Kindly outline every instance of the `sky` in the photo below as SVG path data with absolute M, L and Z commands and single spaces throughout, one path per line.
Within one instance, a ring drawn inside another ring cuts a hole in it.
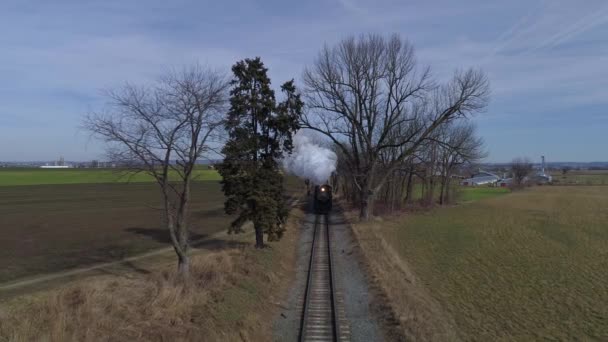
M 261 56 L 276 87 L 292 77 L 299 82 L 304 67 L 312 62 L 323 44 L 334 44 L 349 36 L 367 33 L 398 34 L 415 45 L 418 63 L 430 66 L 437 80 L 446 81 L 456 69 L 479 67 L 486 72 L 491 83 L 492 97 L 487 110 L 473 118 L 489 152 L 488 162 L 506 162 L 518 156 L 526 156 L 536 160 L 545 155 L 548 161 L 608 161 L 608 2 L 603 0 L 567 1 L 490 1 L 484 0 L 434 1 L 360 0 L 316 0 L 292 2 L 283 0 L 163 1 L 156 0 L 52 1 L 4 0 L 0 5 L 0 161 L 54 160 L 62 156 L 67 160 L 84 161 L 103 157 L 103 146 L 79 128 L 85 113 L 103 108 L 102 90 L 119 86 L 127 82 L 147 85 L 168 69 L 199 63 L 228 72 L 231 65 L 239 59 Z

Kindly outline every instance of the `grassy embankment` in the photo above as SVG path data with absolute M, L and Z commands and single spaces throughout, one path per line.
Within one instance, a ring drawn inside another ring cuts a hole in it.
M 280 299 L 285 295 L 294 273 L 297 233 L 296 226 L 302 217 L 301 211 L 295 211 L 290 219 L 287 232 L 280 242 L 270 244 L 271 248 L 259 251 L 253 248 L 253 234 L 244 234 L 223 237 L 233 243 L 219 250 L 197 250 L 192 261 L 191 279 L 184 284 L 176 282 L 174 255 L 168 254 L 166 262 L 154 265 L 144 263 L 131 265 L 131 271 L 87 278 L 70 284 L 62 288 L 17 298 L 4 302 L 0 308 L 0 341 L 145 341 L 267 341 L 272 339 L 272 323 L 277 312 Z
M 604 187 L 553 187 L 545 186 L 448 208 L 438 208 L 430 212 L 407 215 L 403 217 L 356 224 L 355 229 L 376 279 L 387 293 L 401 321 L 402 328 L 410 337 L 422 340 L 531 340 L 548 339 L 571 340 L 603 340 L 608 338 L 608 274 L 604 270 L 608 269 L 608 189 Z

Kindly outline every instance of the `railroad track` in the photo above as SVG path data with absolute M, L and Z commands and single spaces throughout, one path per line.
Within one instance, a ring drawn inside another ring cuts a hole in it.
M 333 270 L 331 254 L 329 223 L 327 215 L 316 215 L 315 219 L 311 254 L 307 280 L 299 341 L 348 341 L 350 333 L 343 323 L 343 312 L 339 307 Z

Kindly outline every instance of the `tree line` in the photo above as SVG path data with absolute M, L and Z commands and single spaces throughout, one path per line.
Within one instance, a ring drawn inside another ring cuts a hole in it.
M 483 157 L 482 141 L 474 135 L 474 127 L 465 119 L 487 107 L 489 97 L 489 83 L 483 71 L 472 69 L 456 72 L 447 83 L 440 83 L 433 78 L 429 67 L 420 66 L 416 61 L 413 45 L 396 35 L 387 38 L 377 35 L 368 35 L 357 38 L 351 37 L 332 47 L 324 47 L 312 65 L 305 69 L 303 79 L 305 86 L 305 102 L 308 109 L 303 115 L 302 126 L 322 134 L 333 142 L 339 154 L 341 186 L 347 199 L 358 206 L 361 219 L 370 219 L 375 201 L 381 199 L 392 204 L 411 201 L 414 176 L 422 179 L 427 200 L 431 201 L 435 192 L 437 179 L 440 177 L 441 201 L 449 201 L 451 177 L 456 169 L 466 163 L 474 162 Z
M 413 200 L 414 182 L 422 183 L 425 198 L 431 202 L 438 191 L 441 204 L 452 201 L 452 176 L 465 165 L 475 162 L 484 156 L 482 140 L 476 136 L 474 126 L 468 118 L 487 107 L 490 86 L 484 73 L 474 69 L 456 72 L 446 84 L 433 79 L 430 68 L 418 65 L 412 44 L 398 36 L 365 35 L 346 39 L 333 46 L 324 46 L 311 65 L 305 68 L 302 79 L 303 90 L 298 89 L 293 79 L 281 85 L 281 99 L 277 101 L 266 67 L 259 57 L 239 61 L 232 66 L 232 76 L 196 65 L 166 74 L 150 86 L 128 85 L 106 92 L 107 104 L 101 111 L 89 113 L 83 123 L 84 128 L 106 143 L 109 158 L 133 172 L 143 172 L 151 175 L 159 186 L 162 206 L 162 226 L 167 230 L 177 255 L 179 273 L 187 278 L 189 267 L 189 202 L 193 171 L 197 161 L 213 152 L 220 153 L 224 158 L 217 168 L 222 177 L 226 213 L 236 215 L 229 232 L 240 232 L 245 222 L 253 222 L 257 247 L 264 247 L 264 234 L 271 240 L 280 239 L 288 213 L 279 161 L 293 149 L 293 134 L 300 129 L 312 130 L 325 137 L 332 145 L 338 156 L 338 169 L 333 181 L 344 199 L 358 207 L 361 219 L 369 219 L 376 203 L 394 208 Z M 179 181 L 169 180 L 169 173 L 179 174 Z

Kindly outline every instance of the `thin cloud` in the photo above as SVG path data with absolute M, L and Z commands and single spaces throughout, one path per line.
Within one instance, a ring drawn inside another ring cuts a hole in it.
M 526 30 L 530 30 L 531 26 L 533 26 L 538 15 L 538 12 L 544 8 L 544 4 L 540 2 L 540 6 L 532 8 L 514 24 L 507 30 L 502 33 L 496 40 L 494 48 L 491 51 L 485 58 L 486 60 L 493 57 L 500 51 L 504 49 L 512 44 L 518 40 L 524 34 Z
M 575 22 L 564 30 L 559 32 L 552 37 L 548 39 L 545 43 L 538 46 L 537 49 L 547 48 L 548 49 L 552 48 L 564 43 L 581 34 L 591 29 L 606 23 L 608 22 L 608 5 L 598 11 L 594 10 L 588 15 Z
M 608 22 L 608 6 L 598 7 L 588 3 L 577 4 L 569 3 L 553 3 L 549 6 L 541 1 L 540 6 L 532 9 L 498 38 L 496 46 L 492 51 L 490 57 L 502 51 L 512 51 L 518 54 L 530 54 L 551 49 L 568 42 L 581 34 Z

